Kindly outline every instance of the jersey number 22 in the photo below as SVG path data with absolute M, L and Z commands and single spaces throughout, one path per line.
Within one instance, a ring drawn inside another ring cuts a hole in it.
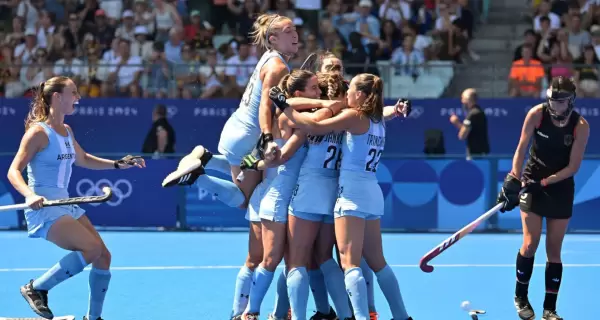
M 368 151 L 368 158 L 367 156 L 368 161 L 366 163 L 365 167 L 365 171 L 370 172 L 376 172 L 383 150 L 378 150 L 374 148 L 373 148 Z

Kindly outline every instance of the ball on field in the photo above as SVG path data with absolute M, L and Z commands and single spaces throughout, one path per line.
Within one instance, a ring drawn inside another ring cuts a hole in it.
M 470 310 L 471 304 L 470 306 L 470 301 L 463 301 L 461 304 L 461 308 L 466 311 Z

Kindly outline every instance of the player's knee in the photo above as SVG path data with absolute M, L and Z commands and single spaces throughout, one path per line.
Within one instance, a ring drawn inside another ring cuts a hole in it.
M 83 255 L 86 260 L 86 261 L 91 263 L 94 262 L 99 259 L 102 255 L 104 250 L 104 246 L 100 240 L 99 239 L 95 239 L 90 241 L 83 246 L 81 250 Z
M 373 272 L 377 272 L 383 269 L 387 264 L 387 263 L 382 253 L 381 255 L 379 255 L 365 256 L 365 259 L 369 267 Z
M 264 268 L 270 271 L 274 271 L 277 267 L 281 261 L 283 257 L 283 254 L 271 254 L 263 259 L 262 263 L 263 267 Z
M 112 261 L 112 256 L 110 251 L 105 247 L 100 258 L 99 259 L 105 267 L 107 270 L 110 266 Z
M 546 244 L 546 249 L 547 259 L 549 262 L 556 263 L 561 263 L 561 245 L 559 244 L 555 244 L 550 241 Z
M 521 249 L 521 255 L 525 257 L 529 258 L 534 256 L 537 250 L 539 244 L 539 240 L 533 239 L 526 239 L 523 243 Z
M 250 270 L 255 270 L 256 267 L 260 264 L 262 260 L 262 256 L 260 256 L 256 254 L 249 254 L 247 257 L 245 264 Z

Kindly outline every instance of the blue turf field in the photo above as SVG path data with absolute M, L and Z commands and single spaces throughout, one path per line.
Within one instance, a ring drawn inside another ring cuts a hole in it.
M 230 314 L 235 277 L 245 258 L 247 233 L 210 233 L 102 232 L 103 237 L 113 256 L 113 274 L 103 316 L 106 320 L 128 320 L 189 319 L 226 320 Z M 407 307 L 415 320 L 444 319 L 471 319 L 460 308 L 461 301 L 470 299 L 473 307 L 484 309 L 489 313 L 480 319 L 517 319 L 513 304 L 515 280 L 514 263 L 521 239 L 519 235 L 471 235 L 433 261 L 437 268 L 431 275 L 424 273 L 416 266 L 421 256 L 449 235 L 387 234 L 383 236 L 387 260 L 398 277 Z M 34 315 L 19 293 L 19 286 L 41 274 L 66 253 L 43 240 L 26 238 L 26 232 L 0 232 L 0 316 L 27 317 Z M 563 250 L 564 274 L 558 304 L 559 313 L 567 319 L 591 319 L 594 311 L 592 304 L 597 303 L 596 291 L 600 266 L 600 235 L 567 235 Z M 50 306 L 56 315 L 75 314 L 80 320 L 87 310 L 88 288 L 88 271 L 79 275 L 56 287 L 49 295 Z M 539 249 L 530 290 L 530 299 L 540 318 L 544 293 L 545 248 L 543 244 Z M 385 300 L 376 284 L 376 302 L 382 319 L 392 318 Z M 262 319 L 271 311 L 274 300 L 274 285 L 263 302 Z M 312 300 L 309 309 L 313 311 Z

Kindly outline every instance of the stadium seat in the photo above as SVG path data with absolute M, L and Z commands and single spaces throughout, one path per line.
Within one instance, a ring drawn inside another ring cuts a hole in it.
M 443 80 L 439 77 L 435 75 L 428 74 L 424 74 L 419 76 L 414 84 L 414 97 L 423 98 L 439 98 L 443 93 L 446 87 Z
M 389 79 L 390 87 L 389 85 L 390 90 L 386 97 L 387 98 L 401 98 L 399 97 L 407 98 L 411 98 L 418 97 L 414 95 L 414 91 L 415 83 L 413 78 L 409 76 L 391 74 Z
M 448 86 L 454 75 L 453 65 L 453 61 L 443 61 L 433 60 L 428 62 L 427 61 L 428 68 L 426 68 L 427 74 L 437 76 L 444 84 L 444 86 Z

